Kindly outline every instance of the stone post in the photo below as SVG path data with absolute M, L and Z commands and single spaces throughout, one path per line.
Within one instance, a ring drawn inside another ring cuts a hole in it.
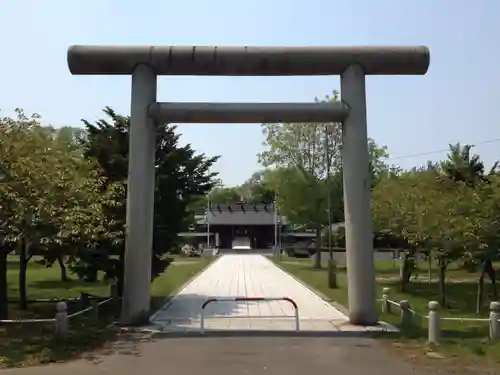
M 428 304 L 429 311 L 428 320 L 428 343 L 439 344 L 441 337 L 441 319 L 439 310 L 440 306 L 438 302 L 434 301 L 430 301 Z
M 404 332 L 405 331 L 411 328 L 412 325 L 413 315 L 411 311 L 410 312 L 411 306 L 408 300 L 402 300 L 399 304 L 400 304 L 401 314 L 401 328 Z
M 149 118 L 148 111 L 150 105 L 156 102 L 157 86 L 157 79 L 156 72 L 149 66 L 140 63 L 135 69 L 132 75 L 131 108 L 129 138 L 129 153 L 125 252 L 124 282 L 121 318 L 122 324 L 140 324 L 148 321 L 150 298 L 150 288 L 153 230 L 153 221 L 155 178 L 156 131 L 154 121 Z
M 350 111 L 342 126 L 342 143 L 343 183 L 346 245 L 346 256 L 348 284 L 349 318 L 351 324 L 360 325 L 375 325 L 378 321 L 376 301 L 372 221 L 371 216 L 371 180 L 369 167 L 365 81 L 365 71 L 361 65 L 353 64 L 344 71 L 341 76 L 341 100 L 350 107 Z
M 55 330 L 57 335 L 64 336 L 67 334 L 68 328 L 68 319 L 67 306 L 66 302 L 59 302 L 56 304 L 55 325 Z
M 389 301 L 389 298 L 390 288 L 386 287 L 383 288 L 382 297 L 382 312 L 385 313 L 390 313 L 391 311 L 391 305 Z
M 491 302 L 490 305 L 490 331 L 489 335 L 491 340 L 500 340 L 500 302 Z

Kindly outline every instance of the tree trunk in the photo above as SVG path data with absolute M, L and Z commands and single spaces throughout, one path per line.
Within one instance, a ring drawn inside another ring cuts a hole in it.
M 125 257 L 124 250 L 121 250 L 119 256 L 119 263 L 118 267 L 119 267 L 117 279 L 117 293 L 119 297 L 123 297 L 124 279 L 124 263 Z
M 484 277 L 485 273 L 483 272 L 481 272 L 481 274 L 478 280 L 478 287 L 476 303 L 476 313 L 479 314 L 481 310 L 482 303 L 484 292 Z
M 400 265 L 400 276 L 401 288 L 401 292 L 405 292 L 406 291 L 406 287 L 410 281 L 411 273 L 411 267 L 410 263 L 413 261 L 410 258 L 410 254 L 406 251 L 404 251 L 403 254 Z
M 20 310 L 27 310 L 27 272 L 28 260 L 27 253 L 29 245 L 29 240 L 23 235 L 18 243 L 19 249 L 19 259 L 20 257 L 19 266 L 19 299 L 20 297 L 19 305 Z
M 7 275 L 7 255 L 8 251 L 5 247 L 5 245 L 0 243 L 0 319 L 8 319 L 8 296 Z
M 85 280 L 90 283 L 96 283 L 98 280 L 98 270 L 96 266 L 101 260 L 98 255 L 92 254 L 91 257 L 91 269 L 89 270 Z
M 314 256 L 313 268 L 316 269 L 320 269 L 322 268 L 321 261 L 321 228 L 320 224 L 317 224 L 316 229 L 316 241 L 315 246 L 316 250 Z
M 440 297 L 441 301 L 440 301 L 442 308 L 446 307 L 446 265 L 443 261 L 439 261 L 439 289 Z
M 496 285 L 496 271 L 493 267 L 493 264 L 491 259 L 489 259 L 485 267 L 485 273 L 489 276 L 492 286 L 493 296 L 493 300 L 497 300 L 498 298 L 498 291 Z
M 336 265 L 335 260 L 331 257 L 328 262 L 328 285 L 330 289 L 334 289 L 338 287 L 336 271 Z
M 498 294 L 498 290 L 496 284 L 496 278 L 490 278 L 492 286 L 493 296 L 493 300 L 497 300 L 499 299 Z
M 496 285 L 496 272 L 493 266 L 491 259 L 487 259 L 482 261 L 481 268 L 481 272 L 480 276 L 478 280 L 478 289 L 476 303 L 476 313 L 480 313 L 484 296 L 484 276 L 488 275 L 492 285 L 493 296 L 493 300 L 498 300 L 498 293 Z
M 432 257 L 430 252 L 429 251 L 428 260 L 428 283 L 431 284 L 432 284 Z
M 404 251 L 402 254 L 400 252 L 399 257 L 399 277 L 401 282 L 403 281 L 405 273 L 405 269 L 406 259 L 407 256 Z
M 64 263 L 63 255 L 58 255 L 57 258 L 58 263 L 60 268 L 61 274 L 61 281 L 66 282 L 70 281 L 67 274 L 67 269 L 65 264 Z

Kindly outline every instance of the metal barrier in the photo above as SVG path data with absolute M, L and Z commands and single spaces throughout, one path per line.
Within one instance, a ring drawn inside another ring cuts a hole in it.
M 297 303 L 293 299 L 286 297 L 221 297 L 217 298 L 210 298 L 205 301 L 201 306 L 200 319 L 200 330 L 203 334 L 204 330 L 204 323 L 205 317 L 204 313 L 205 309 L 210 303 L 217 302 L 234 302 L 245 301 L 249 302 L 270 301 L 285 301 L 290 303 L 294 307 L 295 311 L 295 327 L 296 331 L 300 330 L 299 316 L 298 307 Z

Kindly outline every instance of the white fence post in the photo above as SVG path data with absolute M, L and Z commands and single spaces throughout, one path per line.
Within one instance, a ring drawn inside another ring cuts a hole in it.
M 490 333 L 489 335 L 491 340 L 500 340 L 500 302 L 491 302 L 490 305 Z
M 385 313 L 390 313 L 391 311 L 391 306 L 389 300 L 389 296 L 390 288 L 386 287 L 383 288 L 382 297 L 382 312 Z
M 55 330 L 58 335 L 64 336 L 67 334 L 68 328 L 68 319 L 67 306 L 66 302 L 58 302 L 56 305 L 55 326 Z
M 410 310 L 411 306 L 408 300 L 403 300 L 398 304 L 400 305 L 401 313 L 401 328 L 404 330 L 411 328 L 413 315 L 411 311 Z
M 439 303 L 435 301 L 430 301 L 428 305 L 429 309 L 428 322 L 428 343 L 438 344 L 440 342 L 441 334 L 441 320 L 439 308 Z

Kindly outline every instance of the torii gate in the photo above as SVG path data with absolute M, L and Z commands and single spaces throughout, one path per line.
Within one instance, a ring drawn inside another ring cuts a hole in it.
M 147 321 L 149 315 L 154 196 L 155 122 L 180 123 L 255 123 L 278 122 L 342 122 L 342 151 L 349 308 L 350 323 L 358 325 L 377 324 L 378 316 L 376 306 L 370 185 L 365 86 L 365 75 L 425 75 L 429 66 L 431 56 L 427 47 L 283 47 L 169 46 L 71 46 L 68 50 L 68 65 L 72 74 L 85 75 L 132 75 L 132 81 L 126 231 L 125 274 L 121 321 L 126 324 L 135 324 Z M 157 75 L 287 76 L 298 75 L 341 75 L 341 103 L 157 103 Z

